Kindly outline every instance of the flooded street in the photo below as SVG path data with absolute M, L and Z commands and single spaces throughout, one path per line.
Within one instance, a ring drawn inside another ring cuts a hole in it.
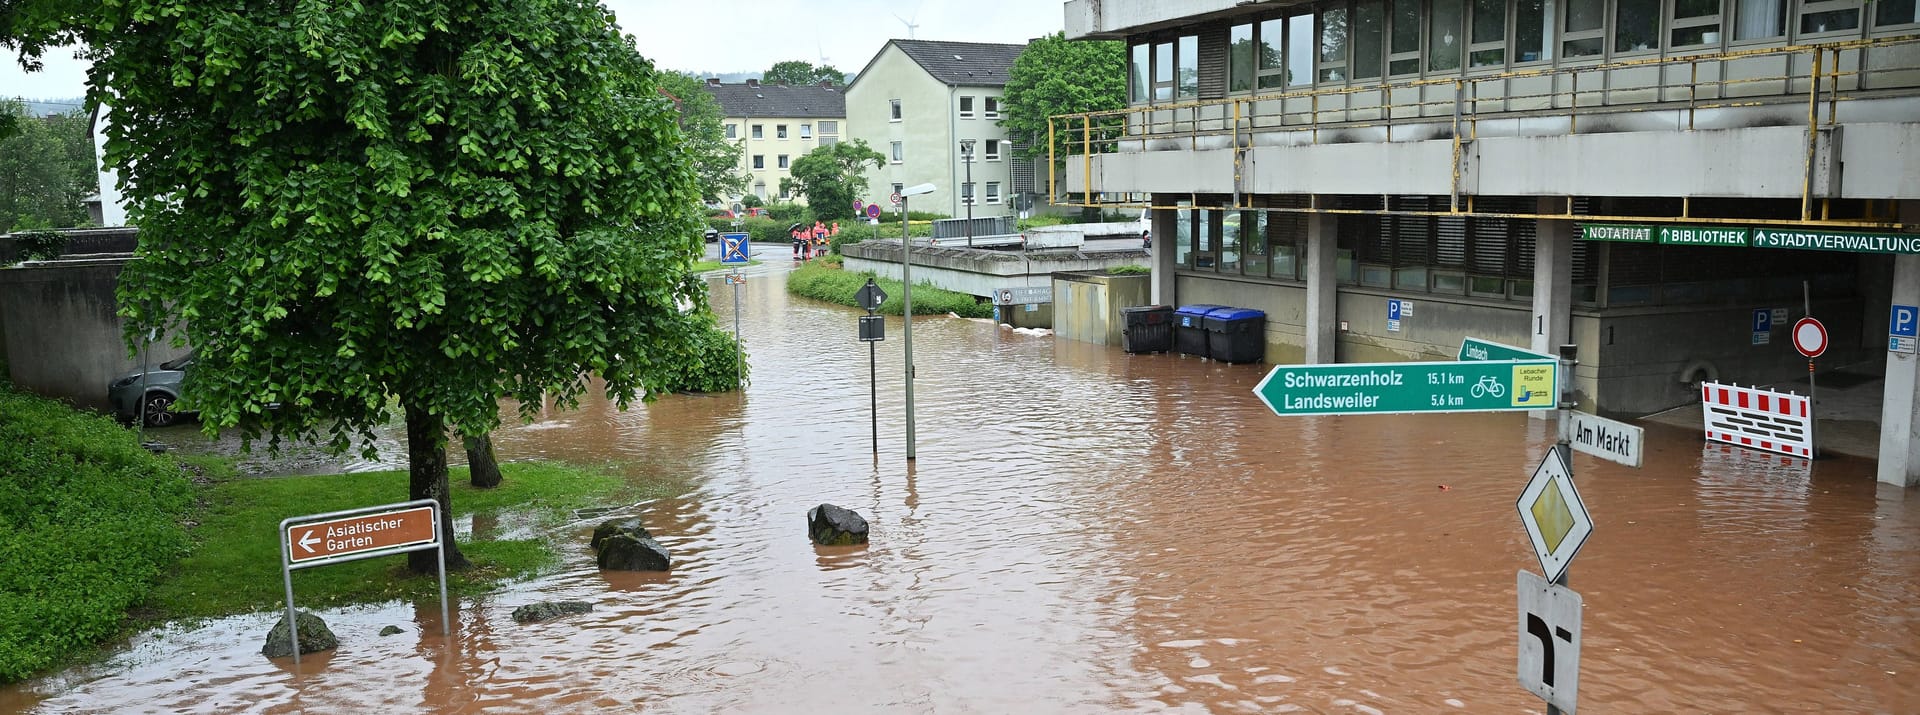
M 780 269 L 758 269 L 743 294 L 742 321 L 754 382 L 744 395 L 672 396 L 622 412 L 598 400 L 494 435 L 501 459 L 547 458 L 690 484 L 686 497 L 645 504 L 639 515 L 675 558 L 671 574 L 599 573 L 581 533 L 563 571 L 456 604 L 452 644 L 440 636 L 438 603 L 396 603 L 321 612 L 342 640 L 338 651 L 293 665 L 259 656 L 262 635 L 280 613 L 263 613 L 144 634 L 103 664 L 0 689 L 0 712 L 1125 712 L 1508 713 L 1545 711 L 1516 681 L 1515 571 L 1538 569 L 1513 504 L 1553 436 L 1550 422 L 1513 414 L 1279 418 L 1250 393 L 1266 370 L 1015 334 L 982 321 L 915 319 L 917 466 L 904 461 L 901 323 L 893 317 L 878 349 L 880 456 L 870 453 L 867 347 L 856 340 L 855 310 L 788 296 Z M 1595 712 L 1920 712 L 1920 493 L 1875 485 L 1871 462 L 1831 458 L 1814 466 L 1702 443 L 1697 431 L 1647 425 L 1646 468 L 1636 470 L 1577 453 L 1572 462 L 1596 528 L 1570 573 L 1585 602 L 1579 703 Z M 873 524 L 871 545 L 815 548 L 806 538 L 805 510 L 824 501 L 857 510 Z M 519 626 L 508 616 L 517 605 L 565 598 L 593 602 L 593 613 L 546 624 Z M 713 305 L 731 326 L 730 289 L 715 275 Z

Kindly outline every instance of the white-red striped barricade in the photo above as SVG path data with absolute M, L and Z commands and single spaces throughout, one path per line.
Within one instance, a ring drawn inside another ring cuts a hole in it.
M 1812 419 L 1809 396 L 1708 382 L 1702 385 L 1703 418 L 1706 440 L 1812 459 Z

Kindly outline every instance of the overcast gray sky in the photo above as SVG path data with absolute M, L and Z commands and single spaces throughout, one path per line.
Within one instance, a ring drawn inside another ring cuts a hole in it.
M 614 13 L 624 32 L 634 37 L 641 53 L 665 69 L 700 72 L 762 71 L 777 61 L 798 60 L 819 63 L 823 55 L 828 63 L 848 73 L 858 72 L 888 39 L 908 37 L 908 29 L 900 17 L 917 25 L 913 33 L 918 39 L 979 42 L 1017 43 L 1062 29 L 1063 3 L 1059 0 L 693 0 L 602 0 Z M 50 52 L 44 72 L 22 74 L 13 53 L 0 50 L 0 96 L 36 99 L 75 97 L 84 94 L 85 64 L 71 58 L 72 50 Z

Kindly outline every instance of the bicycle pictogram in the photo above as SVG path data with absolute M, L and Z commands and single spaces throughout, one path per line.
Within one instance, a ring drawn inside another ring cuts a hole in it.
M 1505 395 L 1505 387 L 1493 376 L 1483 376 L 1470 389 L 1470 394 L 1475 398 L 1480 398 L 1490 395 L 1497 398 Z

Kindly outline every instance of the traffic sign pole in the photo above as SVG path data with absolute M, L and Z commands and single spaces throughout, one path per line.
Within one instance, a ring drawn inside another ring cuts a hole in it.
M 1809 401 L 1809 417 L 1807 423 L 1808 433 L 1809 459 L 1814 459 L 1817 455 L 1816 433 L 1819 411 L 1817 405 L 1817 387 L 1815 383 L 1815 357 L 1818 353 L 1808 354 Z M 1805 320 L 1812 320 L 1810 302 L 1810 281 L 1803 281 L 1803 306 L 1806 316 Z M 1801 345 L 1799 324 L 1795 325 L 1794 343 L 1798 349 Z M 1820 352 L 1824 352 L 1826 339 L 1824 327 L 1820 330 L 1822 341 Z M 1815 325 L 1819 324 L 1816 320 Z
M 1559 454 L 1565 465 L 1568 479 L 1572 481 L 1574 473 L 1571 457 L 1570 410 L 1573 405 L 1572 392 L 1572 372 L 1577 356 L 1577 345 L 1564 344 L 1559 347 L 1559 356 L 1560 390 L 1558 408 L 1559 437 L 1554 448 Z M 1569 587 L 1570 564 L 1553 583 L 1558 586 Z M 1547 708 L 1547 715 L 1562 715 L 1561 709 L 1549 701 Z

